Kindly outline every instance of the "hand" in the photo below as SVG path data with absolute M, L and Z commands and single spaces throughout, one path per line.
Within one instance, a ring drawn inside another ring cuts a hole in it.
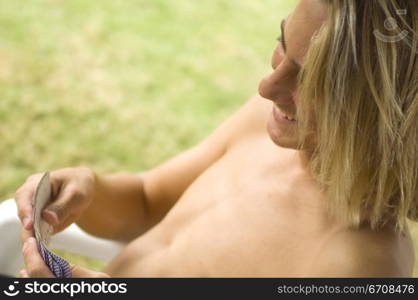
M 54 278 L 54 276 L 44 262 L 40 254 L 39 254 L 36 240 L 32 237 L 29 237 L 23 245 L 22 251 L 26 269 L 21 270 L 19 276 L 23 278 L 38 277 Z M 109 275 L 105 274 L 105 273 L 93 271 L 76 266 L 71 264 L 70 267 L 72 273 L 72 277 L 77 278 L 109 278 Z
M 56 233 L 63 230 L 77 220 L 83 212 L 90 204 L 93 198 L 95 182 L 95 174 L 91 169 L 83 167 L 77 168 L 67 168 L 51 172 L 50 177 L 52 193 L 51 201 L 45 208 L 42 214 L 44 220 L 53 227 L 53 232 Z M 36 174 L 29 177 L 26 181 L 17 191 L 15 195 L 15 199 L 18 211 L 18 215 L 22 223 L 22 242 L 25 242 L 28 237 L 34 236 L 33 231 L 33 216 L 32 199 L 38 184 L 43 174 Z

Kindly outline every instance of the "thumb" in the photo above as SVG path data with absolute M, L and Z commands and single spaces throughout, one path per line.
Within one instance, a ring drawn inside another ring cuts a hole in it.
M 68 191 L 59 194 L 56 200 L 47 205 L 42 213 L 42 216 L 46 222 L 53 226 L 55 226 L 63 222 L 69 216 L 70 212 L 68 208 L 68 203 L 70 203 L 70 198 L 71 200 L 72 194 Z
M 54 277 L 46 265 L 38 251 L 37 244 L 35 238 L 31 237 L 26 240 L 23 246 L 22 252 L 25 265 L 27 269 L 25 270 L 30 277 Z
M 71 274 L 72 272 L 72 277 L 79 278 L 109 278 L 111 277 L 107 274 L 102 272 L 98 272 L 90 270 L 71 264 L 70 263 Z

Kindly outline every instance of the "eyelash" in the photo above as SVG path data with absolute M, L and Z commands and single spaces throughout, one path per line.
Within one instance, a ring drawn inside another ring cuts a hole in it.
M 282 42 L 282 35 L 279 35 L 279 37 L 277 39 L 278 42 Z

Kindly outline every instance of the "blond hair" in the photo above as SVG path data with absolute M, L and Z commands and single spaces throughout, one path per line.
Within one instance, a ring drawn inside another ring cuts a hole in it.
M 335 216 L 358 228 L 365 216 L 375 230 L 390 220 L 395 220 L 397 229 L 403 229 L 407 218 L 418 220 L 418 40 L 418 0 L 322 0 L 328 11 L 327 20 L 313 38 L 300 75 L 300 104 L 297 111 L 301 142 L 299 147 L 308 149 L 311 153 L 310 167 L 313 173 L 326 190 L 330 210 Z M 313 147 L 308 146 L 313 139 Z

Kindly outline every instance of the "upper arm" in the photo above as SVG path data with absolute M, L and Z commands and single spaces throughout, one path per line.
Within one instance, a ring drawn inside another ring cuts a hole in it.
M 240 109 L 228 119 L 200 144 L 180 154 L 159 166 L 143 174 L 144 189 L 147 201 L 148 217 L 153 221 L 160 219 L 175 203 L 190 184 L 205 170 L 215 162 L 239 139 L 257 132 L 265 127 L 264 119 L 268 103 L 257 96 L 250 100 Z
M 383 241 L 379 241 L 379 239 L 352 239 L 346 236 L 343 236 L 338 239 L 328 244 L 316 259 L 312 270 L 315 276 L 322 277 L 405 277 L 412 276 L 404 265 L 402 255 L 396 248 Z
M 316 276 L 321 277 L 342 277 L 346 278 L 357 277 L 397 277 L 408 276 L 407 274 L 403 274 L 396 264 L 392 261 L 366 255 L 349 255 L 336 260 L 334 257 L 323 259 L 317 264 L 317 269 Z

